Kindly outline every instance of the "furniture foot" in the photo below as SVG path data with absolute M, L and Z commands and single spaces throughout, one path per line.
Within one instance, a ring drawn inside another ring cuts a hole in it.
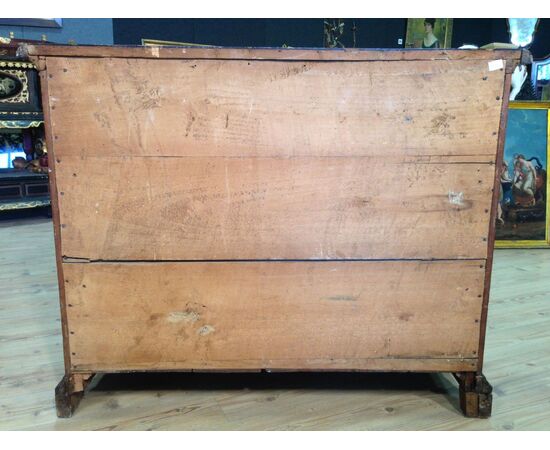
M 483 374 L 472 372 L 462 372 L 453 374 L 459 383 L 460 404 L 463 414 L 467 417 L 482 418 L 486 418 L 490 417 L 492 408 L 492 387 L 488 382 Z
M 57 416 L 61 418 L 68 418 L 72 416 L 84 394 L 85 388 L 92 379 L 95 374 L 93 373 L 73 373 L 71 374 L 66 374 L 55 388 L 55 397 Z

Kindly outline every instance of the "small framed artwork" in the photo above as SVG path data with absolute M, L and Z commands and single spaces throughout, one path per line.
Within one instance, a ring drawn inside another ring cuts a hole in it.
M 500 192 L 497 215 L 495 247 L 500 248 L 529 248 L 550 246 L 549 226 L 550 210 L 548 200 L 549 187 L 547 177 L 548 163 L 550 155 L 550 102 L 511 102 L 509 106 L 507 127 L 502 166 L 499 168 Z
M 423 48 L 427 49 L 442 48 L 450 48 L 451 46 L 453 19 L 413 18 L 407 19 L 407 27 L 405 47 L 410 48 Z
M 550 101 L 550 56 L 545 59 L 536 61 L 533 62 L 532 66 L 531 75 L 531 79 L 532 85 L 535 91 L 536 98 L 543 101 Z

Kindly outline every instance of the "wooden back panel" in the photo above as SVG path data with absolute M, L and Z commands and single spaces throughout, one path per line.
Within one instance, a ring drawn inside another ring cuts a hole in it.
M 62 251 L 66 257 L 113 260 L 364 259 L 405 258 L 485 258 L 504 71 L 489 71 L 486 60 L 433 61 L 333 62 L 217 60 L 166 60 L 106 58 L 47 58 L 49 95 L 58 172 L 58 188 L 61 193 Z
M 292 369 L 383 369 L 390 370 L 416 363 L 416 370 L 473 370 L 478 354 L 480 304 L 485 266 L 477 261 L 417 262 L 199 262 L 159 263 L 64 263 L 67 295 L 70 300 L 68 315 L 72 362 L 78 369 L 102 371 L 189 368 L 250 369 L 257 368 Z
M 403 51 L 359 51 L 341 52 L 214 49 L 144 49 L 47 47 L 30 48 L 41 68 L 53 173 L 52 188 L 67 371 L 224 369 L 281 369 L 473 371 L 481 368 L 496 204 L 496 168 L 501 160 L 507 89 L 520 52 Z

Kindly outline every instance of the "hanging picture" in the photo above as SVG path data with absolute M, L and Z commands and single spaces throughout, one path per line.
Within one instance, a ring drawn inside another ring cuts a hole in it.
M 542 60 L 534 61 L 532 65 L 531 74 L 531 79 L 532 85 L 534 89 L 536 98 L 543 101 L 550 101 L 550 57 Z
M 549 120 L 550 102 L 510 102 L 502 167 L 498 168 L 501 187 L 497 214 L 496 235 L 496 247 L 541 247 L 550 245 L 549 228 L 550 209 L 547 199 L 549 191 L 547 174 L 550 151 L 550 127 Z
M 414 18 L 412 19 L 407 19 L 407 27 L 405 47 L 410 48 L 451 48 L 452 29 L 453 19 Z

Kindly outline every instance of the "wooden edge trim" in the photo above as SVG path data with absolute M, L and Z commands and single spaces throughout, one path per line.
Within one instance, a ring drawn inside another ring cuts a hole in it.
M 58 200 L 58 194 L 55 173 L 55 155 L 50 116 L 49 95 L 46 66 L 44 57 L 38 57 L 38 62 L 40 82 L 45 127 L 45 138 L 47 147 L 50 155 L 48 159 L 49 169 L 49 180 L 50 196 L 53 224 L 56 262 L 60 302 L 62 334 L 63 338 L 63 346 L 65 373 L 70 373 L 70 354 L 68 325 L 67 320 L 65 288 L 61 247 L 60 222 L 60 214 Z
M 273 372 L 404 372 L 476 372 L 478 358 L 411 358 L 365 358 L 356 360 L 320 359 L 322 360 L 287 359 L 263 361 L 258 360 L 228 361 L 193 361 L 189 360 L 181 361 L 169 361 L 158 363 L 149 363 L 125 365 L 114 365 L 91 363 L 75 365 L 72 369 L 72 373 L 90 373 L 163 372 L 254 372 L 262 371 Z
M 85 372 L 87 373 L 81 372 L 77 373 L 73 372 L 69 377 L 72 383 L 72 391 L 84 391 L 89 383 L 91 382 L 93 377 L 94 377 L 95 373 L 89 372 Z
M 443 49 L 344 49 L 297 48 L 291 49 L 267 48 L 194 47 L 144 46 L 76 46 L 22 43 L 17 50 L 18 56 L 27 58 L 33 56 L 97 57 L 116 58 L 188 59 L 240 59 L 263 60 L 304 60 L 327 61 L 392 61 L 415 60 L 484 60 L 503 59 L 516 64 L 522 59 L 522 50 L 507 49 L 473 50 Z
M 533 63 L 533 59 L 532 55 L 530 51 L 526 49 L 521 49 L 521 55 L 520 59 L 519 64 L 524 65 L 531 64 Z
M 511 73 L 506 73 L 504 81 L 499 131 L 497 146 L 497 151 L 491 208 L 489 224 L 487 255 L 481 316 L 480 325 L 480 335 L 478 353 L 478 373 L 482 373 L 486 332 L 491 279 L 493 260 L 493 256 L 495 245 L 496 223 L 497 207 L 499 199 L 500 188 L 499 171 L 502 164 L 504 151 L 504 145 L 508 112 L 508 107 L 511 84 Z

